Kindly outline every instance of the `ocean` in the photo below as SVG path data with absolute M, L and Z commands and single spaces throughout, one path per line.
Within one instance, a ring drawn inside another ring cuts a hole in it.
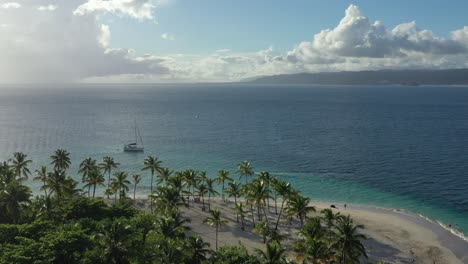
M 104 85 L 78 84 L 70 85 L 4 85 L 0 86 L 0 160 L 7 160 L 16 151 L 26 152 L 33 161 L 32 169 L 51 164 L 49 157 L 57 147 L 70 151 L 73 164 L 70 173 L 77 180 L 82 179 L 77 173 L 79 162 L 87 157 L 99 159 L 108 154 L 123 165 L 119 169 L 144 175 L 138 189 L 141 196 L 149 192 L 149 174 L 140 170 L 146 155 L 156 155 L 163 161 L 163 165 L 178 170 L 190 168 L 207 171 L 213 178 L 220 169 L 228 169 L 236 180 L 236 164 L 243 160 L 251 161 L 256 171 L 267 171 L 290 182 L 314 200 L 331 201 L 337 204 L 357 204 L 406 210 L 468 234 L 468 87 L 337 86 L 224 84 L 164 85 Z M 134 119 L 140 128 L 146 153 L 123 153 L 123 145 L 134 140 Z M 38 193 L 40 184 L 30 181 L 29 185 Z

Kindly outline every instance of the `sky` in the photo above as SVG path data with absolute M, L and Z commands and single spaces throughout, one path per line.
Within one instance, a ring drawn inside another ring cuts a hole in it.
M 385 1 L 367 0 L 354 1 L 336 0 L 238 0 L 234 1 L 226 0 L 0 0 L 0 83 L 71 82 L 229 82 L 257 76 L 306 72 L 375 70 L 384 69 L 425 69 L 460 68 L 468 67 L 468 1 L 462 0 L 443 1 L 425 0 L 404 1 L 400 0 Z

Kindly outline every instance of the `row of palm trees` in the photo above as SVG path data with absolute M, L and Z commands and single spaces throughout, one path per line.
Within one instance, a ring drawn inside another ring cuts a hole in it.
M 251 163 L 244 161 L 238 164 L 236 173 L 239 177 L 239 181 L 233 180 L 228 170 L 220 170 L 215 178 L 209 178 L 205 172 L 191 169 L 175 172 L 162 166 L 162 162 L 157 157 L 149 156 L 143 162 L 142 170 L 150 173 L 150 193 L 149 197 L 151 212 L 156 210 L 168 216 L 179 212 L 178 208 L 190 205 L 190 201 L 201 202 L 203 212 L 208 207 L 209 215 L 204 222 L 214 227 L 216 232 L 216 250 L 218 246 L 218 234 L 220 227 L 226 223 L 218 209 L 211 210 L 211 198 L 218 194 L 218 186 L 221 192 L 222 201 L 228 204 L 233 197 L 235 215 L 242 231 L 246 229 L 246 219 L 251 219 L 251 230 L 262 236 L 268 250 L 284 251 L 280 241 L 285 237 L 279 232 L 281 220 L 291 225 L 295 220 L 301 229 L 301 239 L 295 244 L 294 249 L 303 260 L 314 261 L 320 259 L 340 258 L 340 263 L 351 263 L 366 253 L 361 241 L 365 238 L 357 232 L 363 226 L 355 226 L 349 217 L 335 215 L 329 210 L 322 212 L 323 216 L 310 218 L 309 214 L 316 211 L 310 204 L 310 198 L 302 195 L 288 183 L 265 172 L 255 173 Z M 120 164 L 111 157 L 105 156 L 100 163 L 91 158 L 84 159 L 80 164 L 78 172 L 84 185 L 82 190 L 77 189 L 77 182 L 66 174 L 71 164 L 69 151 L 59 149 L 50 157 L 53 170 L 49 172 L 45 166 L 35 171 L 34 180 L 42 182 L 41 189 L 48 200 L 53 195 L 59 203 L 62 198 L 82 193 L 94 198 L 98 187 L 106 187 L 104 194 L 109 197 L 114 194 L 114 201 L 125 199 L 133 182 L 133 199 L 136 199 L 137 186 L 142 179 L 140 174 L 133 174 L 131 183 L 127 172 L 118 171 Z M 29 166 L 32 162 L 24 153 L 14 153 L 13 158 L 0 166 L 0 186 L 4 191 L 0 200 L 8 218 L 13 220 L 19 213 L 23 202 L 29 200 L 31 192 L 21 184 L 31 175 Z M 245 178 L 245 184 L 241 184 L 243 178 Z

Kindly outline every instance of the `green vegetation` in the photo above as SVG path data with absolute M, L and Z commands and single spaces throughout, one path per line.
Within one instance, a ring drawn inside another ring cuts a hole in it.
M 228 170 L 220 170 L 217 176 L 212 178 L 205 173 L 194 170 L 174 171 L 161 166 L 162 162 L 153 155 L 144 160 L 141 170 L 147 175 L 131 174 L 118 170 L 120 164 L 105 156 L 100 164 L 88 157 L 79 164 L 80 183 L 70 176 L 70 153 L 60 148 L 51 157 L 51 171 L 44 165 L 34 172 L 33 180 L 40 183 L 40 192 L 33 194 L 26 182 L 31 173 L 31 161 L 24 153 L 14 153 L 13 158 L 0 164 L 0 263 L 38 264 L 45 263 L 188 263 L 192 264 L 207 263 L 357 263 L 367 255 L 362 242 L 366 238 L 359 233 L 363 226 L 354 224 L 350 217 L 336 214 L 330 209 L 323 210 L 318 214 L 312 214 L 316 208 L 310 205 L 310 198 L 303 196 L 288 183 L 265 172 L 255 174 L 250 163 L 246 161 L 239 163 L 237 173 L 245 178 L 246 184 L 237 183 L 230 178 Z M 239 232 L 254 232 L 265 245 L 264 249 L 247 249 L 242 245 L 225 245 L 218 248 L 218 233 L 225 228 L 234 229 Z M 183 212 L 191 205 L 195 207 L 201 205 L 204 223 L 213 227 L 216 237 L 214 250 L 199 236 L 195 235 L 188 225 L 192 219 L 187 219 Z M 150 210 L 137 204 L 146 202 L 136 200 L 138 185 L 145 176 L 150 176 Z M 281 232 L 290 225 L 297 227 L 298 232 L 288 236 Z M 236 221 L 228 222 L 225 207 L 233 210 Z M 212 201 L 219 189 L 223 197 L 218 204 Z M 269 204 L 273 198 L 274 210 Z M 155 175 L 158 183 L 153 186 Z M 207 203 L 208 211 L 204 212 Z

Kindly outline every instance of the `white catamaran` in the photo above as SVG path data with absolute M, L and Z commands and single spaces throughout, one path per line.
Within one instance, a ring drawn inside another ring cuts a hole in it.
M 124 145 L 124 151 L 127 152 L 143 152 L 144 150 L 144 148 L 142 138 L 139 129 L 136 124 L 136 120 L 134 125 L 135 131 L 135 141 L 132 143 Z

